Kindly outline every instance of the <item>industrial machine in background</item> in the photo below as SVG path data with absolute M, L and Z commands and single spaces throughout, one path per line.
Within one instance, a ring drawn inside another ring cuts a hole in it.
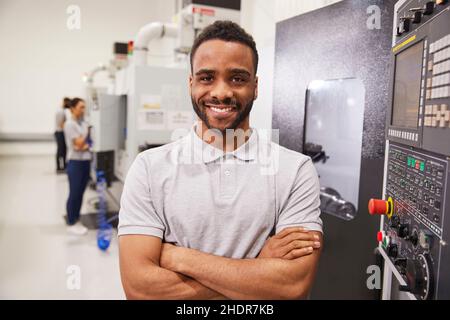
M 392 25 L 395 0 L 345 0 L 277 23 L 276 37 L 273 118 L 272 129 L 279 129 L 280 144 L 291 149 L 307 154 L 313 159 L 321 183 L 321 207 L 324 232 L 324 243 L 316 278 L 310 295 L 311 299 L 379 299 L 382 291 L 367 287 L 368 268 L 375 265 L 382 267 L 382 258 L 373 254 L 375 245 L 373 236 L 379 228 L 379 223 L 367 214 L 367 201 L 376 194 L 381 195 L 383 179 L 385 115 L 389 90 L 388 86 L 389 76 L 386 72 L 386 67 L 389 63 L 392 38 Z M 374 16 L 370 8 L 379 10 L 382 23 L 368 27 Z
M 92 148 L 94 158 L 95 168 L 104 172 L 104 176 L 107 184 L 110 187 L 115 177 L 114 173 L 115 151 L 122 146 L 125 138 L 126 118 L 126 112 L 124 99 L 114 95 L 116 78 L 116 73 L 128 66 L 128 52 L 129 47 L 128 43 L 123 43 L 115 42 L 113 48 L 113 57 L 108 64 L 101 64 L 86 74 L 83 80 L 86 84 L 86 97 L 87 109 L 86 116 L 87 120 L 92 127 L 91 134 L 91 138 L 94 142 Z M 107 75 L 107 82 L 100 85 L 95 83 L 96 76 L 103 73 Z M 91 176 L 95 177 L 97 173 L 93 172 Z
M 217 20 L 230 20 L 240 24 L 240 0 L 226 1 L 183 1 L 183 7 L 175 17 L 173 23 L 152 22 L 142 27 L 126 49 L 123 44 L 117 45 L 116 49 L 127 50 L 128 62 L 117 67 L 117 58 L 107 66 L 101 66 L 93 70 L 88 78 L 88 100 L 89 116 L 93 129 L 94 151 L 97 163 L 105 173 L 108 186 L 116 178 L 123 183 L 129 167 L 139 152 L 171 142 L 179 136 L 173 136 L 174 130 L 181 129 L 189 130 L 195 120 L 188 88 L 189 65 L 188 54 L 196 36 L 203 28 Z M 148 64 L 148 54 L 150 46 L 158 46 L 161 38 L 170 38 L 174 39 L 173 58 L 168 64 L 160 65 Z M 106 90 L 95 89 L 92 85 L 93 75 L 100 71 L 107 71 L 115 82 Z M 120 197 L 121 188 L 118 188 L 117 197 Z M 125 50 L 119 52 L 125 55 Z
M 381 214 L 381 223 L 378 235 L 379 249 L 384 259 L 383 299 L 450 299 L 450 248 L 448 243 L 450 235 L 450 169 L 450 3 L 444 0 L 431 1 L 411 0 L 401 0 L 395 5 L 394 30 L 392 48 L 392 75 L 390 101 L 386 124 L 386 146 L 383 193 L 383 200 L 373 199 L 369 202 L 369 210 L 371 214 Z
M 97 109 L 99 106 L 98 97 L 100 93 L 114 93 L 115 83 L 115 76 L 118 71 L 128 66 L 128 62 L 129 44 L 117 42 L 113 44 L 113 59 L 110 60 L 108 64 L 100 64 L 84 75 L 83 80 L 86 84 L 86 93 L 89 107 L 88 111 Z M 103 83 L 102 85 L 95 85 L 95 77 L 101 73 L 107 73 L 108 79 L 107 84 Z

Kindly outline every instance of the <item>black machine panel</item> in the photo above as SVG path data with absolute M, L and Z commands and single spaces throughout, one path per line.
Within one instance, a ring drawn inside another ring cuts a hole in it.
M 387 119 L 387 139 L 441 154 L 450 155 L 450 6 L 447 0 L 430 1 L 418 0 L 411 0 L 406 2 L 400 8 L 397 15 L 397 23 L 392 62 L 392 82 L 391 107 Z
M 385 195 L 393 205 L 392 216 L 384 221 L 383 231 L 380 237 L 382 246 L 409 286 L 400 289 L 414 293 L 419 299 L 442 298 L 450 298 L 450 283 L 446 281 L 440 282 L 448 271 L 448 264 L 442 264 L 443 257 L 448 260 L 449 250 L 445 240 L 448 236 L 450 220 L 445 220 L 445 215 L 450 216 L 448 200 L 450 195 L 447 182 L 450 177 L 448 160 L 442 156 L 412 150 L 408 147 L 398 144 L 390 143 L 388 156 L 388 168 Z
M 354 98 L 348 100 L 358 112 L 338 114 L 335 123 L 344 131 L 338 131 L 331 127 L 327 129 L 329 135 L 335 135 L 336 140 L 341 139 L 340 143 L 330 144 L 335 150 L 341 148 L 345 159 L 345 149 L 357 154 L 357 148 L 347 147 L 347 135 L 339 136 L 339 132 L 348 132 L 353 124 L 363 122 L 362 141 L 360 155 L 361 164 L 357 170 L 345 171 L 341 168 L 331 167 L 333 159 L 329 149 L 324 149 L 329 160 L 320 164 L 324 169 L 320 178 L 322 187 L 330 186 L 329 182 L 343 182 L 345 178 L 334 178 L 340 173 L 350 172 L 359 186 L 358 197 L 354 202 L 358 212 L 354 219 L 346 220 L 323 211 L 321 216 L 326 232 L 323 249 L 315 283 L 311 292 L 311 299 L 379 299 L 381 291 L 367 287 L 367 266 L 381 265 L 381 257 L 373 255 L 374 235 L 379 229 L 379 221 L 365 214 L 367 201 L 374 195 L 381 197 L 383 181 L 385 119 L 389 92 L 389 74 L 386 70 L 391 58 L 390 51 L 392 47 L 392 26 L 395 0 L 345 0 L 277 23 L 274 74 L 273 120 L 272 127 L 279 130 L 280 144 L 287 148 L 314 156 L 320 153 L 317 149 L 316 133 L 307 128 L 313 114 L 318 114 L 317 122 L 325 119 L 330 122 L 330 113 L 322 112 L 312 113 L 312 104 L 323 97 L 324 90 L 328 85 L 315 87 L 319 83 L 347 87 L 346 82 L 350 81 L 356 90 L 349 92 L 353 96 L 363 87 L 361 107 Z M 367 13 L 369 6 L 380 10 L 382 21 L 379 29 L 372 29 L 367 26 L 368 17 L 373 16 Z M 325 190 L 326 196 L 322 206 L 328 207 L 328 199 L 337 199 L 330 190 Z M 355 187 L 354 181 L 348 179 L 346 189 Z M 339 103 L 347 101 L 341 92 Z M 355 250 L 347 249 L 355 246 L 355 239 L 359 239 Z M 335 187 L 337 192 L 343 195 L 341 187 Z M 358 120 L 360 112 L 363 112 L 363 119 Z M 358 137 L 352 133 L 350 141 Z M 315 144 L 311 148 L 303 142 Z M 314 90 L 319 96 L 310 96 Z M 344 80 L 340 85 L 337 79 Z
M 450 192 L 448 184 L 450 176 L 450 3 L 445 0 L 427 1 L 419 0 L 402 1 L 397 11 L 397 23 L 394 27 L 394 35 L 392 61 L 391 104 L 388 110 L 386 122 L 386 138 L 388 146 L 386 156 L 384 200 L 372 200 L 369 204 L 369 212 L 385 215 L 378 237 L 381 248 L 405 282 L 399 289 L 411 293 L 418 299 L 450 299 L 450 249 L 448 245 L 450 222 Z

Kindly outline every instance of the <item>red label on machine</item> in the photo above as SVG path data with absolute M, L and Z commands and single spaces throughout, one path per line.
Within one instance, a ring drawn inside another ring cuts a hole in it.
M 197 13 L 202 15 L 213 16 L 215 15 L 215 11 L 214 9 L 206 8 L 197 7 L 193 7 L 193 12 L 194 14 Z

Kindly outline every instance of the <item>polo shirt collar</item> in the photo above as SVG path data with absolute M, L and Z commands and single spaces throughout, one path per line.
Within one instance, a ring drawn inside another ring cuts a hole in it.
M 210 163 L 228 155 L 230 155 L 238 159 L 245 161 L 251 161 L 256 159 L 257 155 L 257 145 L 258 141 L 257 132 L 255 129 L 251 128 L 251 133 L 249 139 L 237 149 L 232 152 L 225 153 L 223 150 L 217 148 L 207 143 L 200 138 L 197 134 L 194 126 L 191 130 L 190 137 L 191 135 L 193 149 L 196 159 L 202 159 L 203 163 Z

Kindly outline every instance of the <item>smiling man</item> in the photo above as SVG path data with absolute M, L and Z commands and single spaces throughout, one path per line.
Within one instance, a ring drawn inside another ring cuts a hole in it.
M 121 277 L 126 296 L 131 299 L 298 299 L 306 297 L 312 285 L 320 254 L 322 239 L 318 177 L 310 158 L 275 144 L 250 127 L 249 116 L 258 91 L 258 80 L 257 76 L 258 54 L 252 37 L 236 24 L 228 21 L 218 21 L 206 28 L 195 40 L 191 53 L 191 75 L 189 81 L 192 103 L 199 120 L 187 136 L 175 142 L 139 154 L 128 172 L 121 200 L 119 235 Z

